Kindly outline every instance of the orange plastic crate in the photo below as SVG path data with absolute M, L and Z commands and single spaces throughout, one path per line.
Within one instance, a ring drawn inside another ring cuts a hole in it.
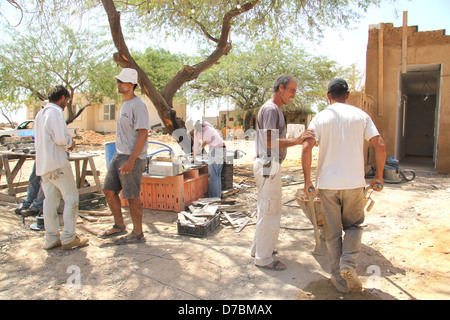
M 163 177 L 147 176 L 142 177 L 140 198 L 144 208 L 158 210 L 179 212 L 184 210 L 194 201 L 207 196 L 208 190 L 208 181 L 209 175 L 206 167 L 202 167 L 198 169 L 186 171 L 179 175 Z M 120 193 L 121 203 L 124 207 L 129 206 L 128 200 L 122 198 Z

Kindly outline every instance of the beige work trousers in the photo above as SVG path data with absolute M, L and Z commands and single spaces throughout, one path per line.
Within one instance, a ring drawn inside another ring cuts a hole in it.
M 256 158 L 253 170 L 258 191 L 257 196 L 257 221 L 253 244 L 251 251 L 251 255 L 255 257 L 255 265 L 261 266 L 265 266 L 273 262 L 272 254 L 274 250 L 279 234 L 282 205 L 281 166 L 272 171 L 272 176 L 267 178 L 263 177 L 263 161 Z
M 52 172 L 42 175 L 42 187 L 45 197 L 43 204 L 43 214 L 46 232 L 44 245 L 54 243 L 60 238 L 62 245 L 67 244 L 74 240 L 76 236 L 75 230 L 76 228 L 76 221 L 78 217 L 78 209 L 79 195 L 70 164 Z M 57 209 L 59 207 L 61 196 L 64 201 L 63 219 L 64 225 L 62 234 L 60 236 L 59 228 L 60 224 Z
M 331 267 L 331 274 L 339 281 L 343 280 L 340 274 L 340 270 L 345 269 L 356 269 L 356 260 L 360 251 L 363 230 L 361 225 L 364 220 L 364 188 L 356 188 L 358 189 L 338 190 L 319 189 L 319 195 L 324 216 L 324 233 L 329 255 Z

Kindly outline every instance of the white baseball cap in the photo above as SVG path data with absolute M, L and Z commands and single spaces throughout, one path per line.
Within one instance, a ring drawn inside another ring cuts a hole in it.
M 190 132 L 194 129 L 194 125 L 195 123 L 194 119 L 190 118 L 188 118 L 185 123 L 186 130 L 189 132 Z
M 138 74 L 136 70 L 135 69 L 127 68 L 123 68 L 119 75 L 114 77 L 114 78 L 126 83 L 129 83 L 138 84 Z
M 185 122 L 185 126 L 187 131 L 190 132 L 196 127 L 197 123 L 201 122 L 200 121 L 200 120 L 195 119 L 191 117 L 189 117 Z

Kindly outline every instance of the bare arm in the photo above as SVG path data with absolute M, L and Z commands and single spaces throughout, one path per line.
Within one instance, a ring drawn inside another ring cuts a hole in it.
M 383 181 L 383 175 L 384 167 L 386 159 L 386 149 L 384 141 L 380 135 L 377 135 L 369 140 L 370 144 L 375 147 L 376 159 L 376 174 L 373 180 L 371 181 L 370 186 L 371 187 L 376 191 L 381 191 L 381 189 L 377 188 L 377 184 L 381 183 L 381 184 L 385 183 Z
M 314 138 L 314 134 L 313 131 L 309 129 L 302 133 L 302 135 L 296 138 L 288 138 L 276 139 L 277 145 L 278 146 L 272 146 L 271 135 L 271 131 L 267 129 L 267 147 L 270 148 L 274 147 L 283 148 L 287 148 L 293 146 L 302 144 L 305 139 L 312 138 Z
M 313 138 L 308 138 L 303 142 L 301 159 L 303 172 L 304 174 L 304 189 L 307 194 L 311 194 L 307 191 L 311 186 L 313 187 L 311 180 L 311 174 L 312 154 L 312 150 L 316 143 L 316 140 Z

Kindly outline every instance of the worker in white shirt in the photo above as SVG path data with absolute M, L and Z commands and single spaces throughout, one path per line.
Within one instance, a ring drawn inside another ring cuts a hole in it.
M 76 222 L 78 215 L 78 204 L 79 196 L 69 160 L 67 151 L 71 151 L 75 148 L 75 144 L 67 129 L 66 123 L 63 116 L 63 112 L 70 98 L 68 90 L 62 86 L 54 86 L 48 92 L 49 103 L 36 115 L 34 128 L 35 132 L 36 162 L 36 174 L 42 177 L 42 187 L 45 197 L 43 208 L 43 212 L 46 231 L 44 244 L 43 248 L 47 250 L 61 246 L 66 250 L 84 246 L 88 243 L 88 239 L 79 237 L 75 232 Z M 63 214 L 64 226 L 62 234 L 59 233 L 59 222 L 57 210 L 59 206 L 61 195 L 64 201 L 64 210 Z
M 377 174 L 370 183 L 370 187 L 377 191 L 381 191 L 383 184 L 383 169 L 386 157 L 386 151 L 385 144 L 374 123 L 370 116 L 362 110 L 346 103 L 349 96 L 349 87 L 345 79 L 337 78 L 329 82 L 327 95 L 330 105 L 314 117 L 309 126 L 314 133 L 314 137 L 306 139 L 302 147 L 302 166 L 305 178 L 304 190 L 308 195 L 312 195 L 315 189 L 311 180 L 311 172 L 312 150 L 316 143 L 320 146 L 317 170 L 316 186 L 318 190 L 324 217 L 324 234 L 330 259 L 331 281 L 339 292 L 358 292 L 362 290 L 362 285 L 356 273 L 357 258 L 361 248 L 361 241 L 364 218 L 364 189 L 366 185 L 364 174 L 364 141 L 368 140 L 375 149 L 376 158 Z

